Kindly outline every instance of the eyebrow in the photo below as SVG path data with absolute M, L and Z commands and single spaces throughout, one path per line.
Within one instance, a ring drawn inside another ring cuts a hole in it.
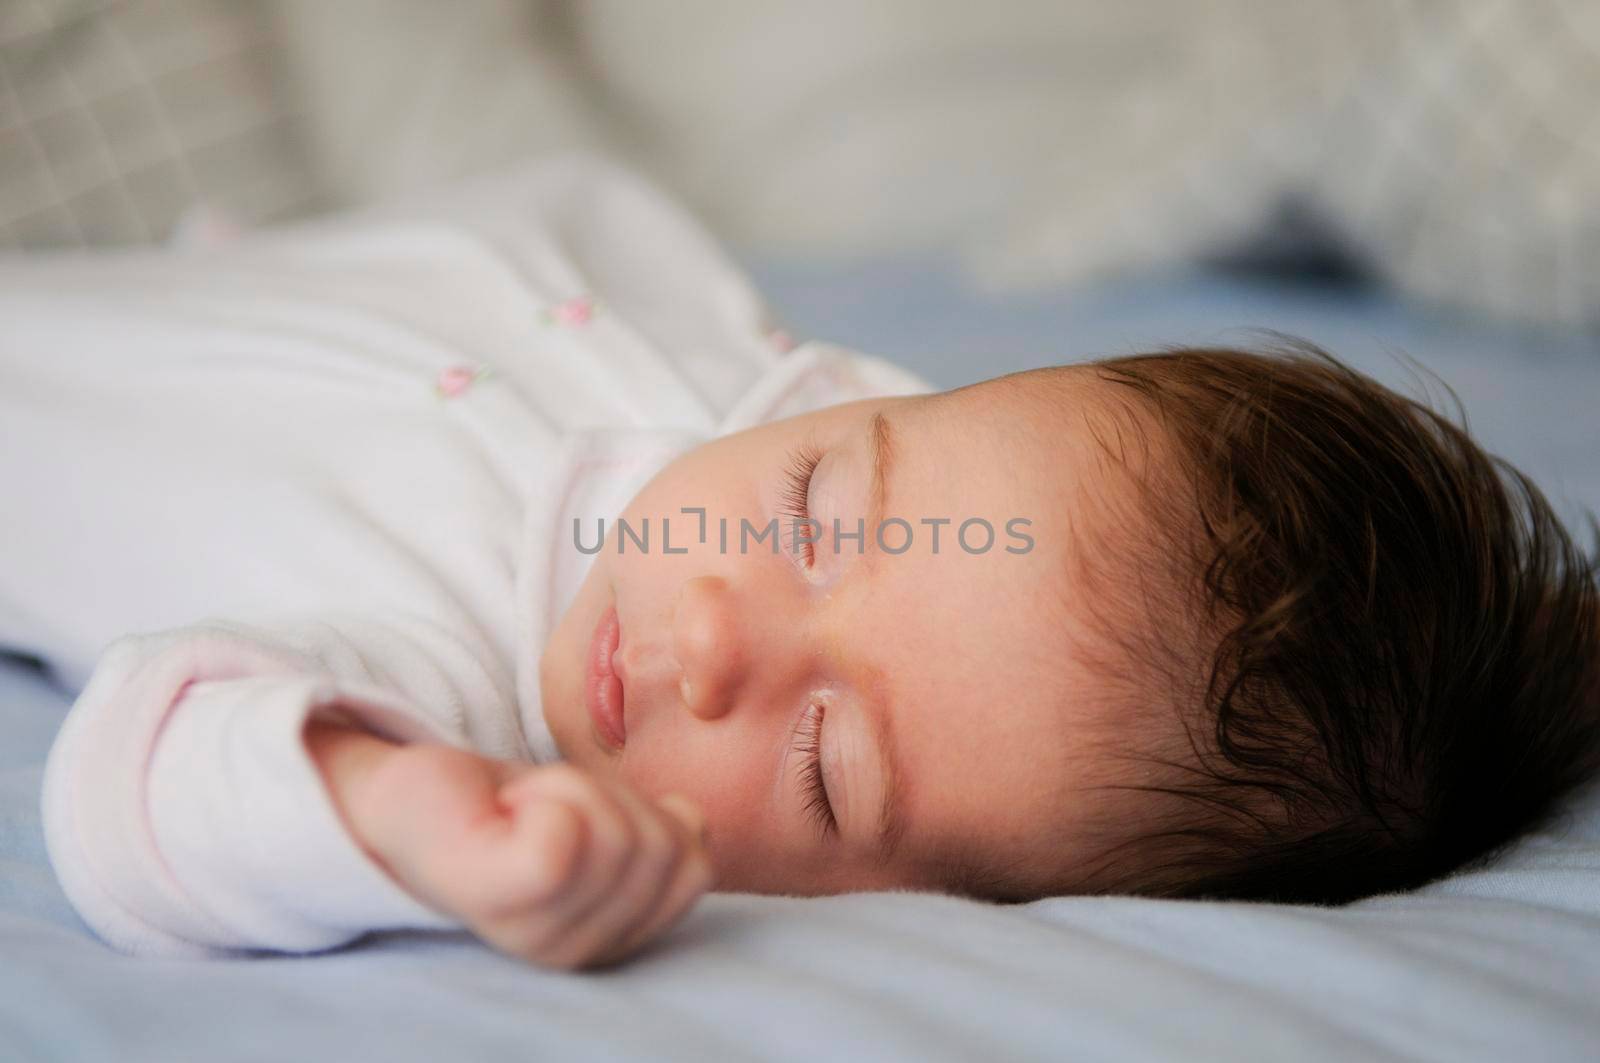
M 874 414 L 869 423 L 870 448 L 872 460 L 870 492 L 871 502 L 869 513 L 870 523 L 875 529 L 882 520 L 886 511 L 888 479 L 895 453 L 893 427 L 881 411 Z
M 879 759 L 882 796 L 875 841 L 880 863 L 889 863 L 898 848 L 907 828 L 901 784 L 902 778 L 888 702 L 883 692 L 885 684 L 880 681 L 866 713 Z M 896 452 L 893 426 L 881 411 L 874 414 L 869 425 L 871 460 L 871 500 L 869 522 L 874 531 L 883 521 L 886 508 L 889 477 Z
M 882 785 L 882 799 L 876 831 L 875 844 L 878 862 L 885 864 L 891 861 L 905 834 L 907 826 L 902 796 L 900 766 L 893 734 L 892 719 L 885 702 L 879 698 L 867 712 L 874 745 L 878 752 Z

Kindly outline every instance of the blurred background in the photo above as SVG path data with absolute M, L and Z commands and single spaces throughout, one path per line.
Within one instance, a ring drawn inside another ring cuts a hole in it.
M 746 256 L 814 262 L 939 252 L 987 291 L 1036 291 L 1158 266 L 1231 258 L 1290 270 L 1361 273 L 1418 297 L 1525 323 L 1591 327 L 1600 322 L 1600 10 L 1591 0 L 1287 0 L 972 2 L 956 0 L 813 0 L 786 2 L 551 0 L 5 0 L 0 18 L 0 244 L 32 249 L 166 240 L 196 203 L 252 224 L 382 198 L 544 150 L 582 145 L 622 156 L 670 186 Z
M 1587 0 L 1130 0 L 1114 4 L 1080 0 L 840 0 L 638 3 L 615 0 L 7 0 L 0 4 L 0 247 L 31 250 L 224 240 L 242 229 L 389 198 L 542 151 L 579 147 L 613 155 L 654 177 L 692 207 L 750 269 L 794 331 L 900 358 L 945 385 L 1030 365 L 1180 342 L 1243 342 L 1239 327 L 1284 329 L 1389 374 L 1396 353 L 1416 355 L 1457 386 L 1480 427 L 1574 424 L 1539 436 L 1542 451 L 1595 453 L 1600 335 L 1600 4 Z

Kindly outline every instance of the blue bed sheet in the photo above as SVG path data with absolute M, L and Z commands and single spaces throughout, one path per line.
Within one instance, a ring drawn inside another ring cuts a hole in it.
M 535 970 L 497 956 L 463 935 L 389 934 L 325 955 L 218 961 L 135 961 L 108 951 L 85 932 L 48 873 L 36 796 L 43 757 L 69 697 L 21 664 L 0 665 L 0 1060 L 717 1059 L 1264 1059 L 1600 1059 L 1600 794 L 1589 792 L 1566 815 L 1495 864 L 1407 896 L 1377 898 L 1342 910 L 1069 897 L 1004 908 L 926 894 L 882 893 L 812 900 L 716 894 L 636 962 L 612 971 L 575 975 Z M 835 273 L 759 264 L 757 274 L 795 329 L 904 359 L 944 385 L 1031 365 L 1174 342 L 1244 338 L 1233 326 L 1267 326 L 1303 334 L 1389 379 L 1405 379 L 1385 350 L 1404 349 L 1446 376 L 1489 443 L 1530 468 L 1569 507 L 1600 504 L 1600 354 L 1588 338 L 1505 333 L 1430 316 L 1364 293 L 1275 286 L 1228 276 L 1160 277 L 1060 299 L 977 300 L 936 268 L 892 262 Z

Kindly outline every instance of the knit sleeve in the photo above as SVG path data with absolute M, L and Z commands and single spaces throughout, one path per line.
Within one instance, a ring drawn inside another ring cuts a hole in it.
M 488 670 L 476 668 L 472 650 L 415 620 L 333 617 L 262 627 L 216 621 L 116 641 L 104 653 L 53 744 L 44 779 L 43 808 L 47 848 L 60 882 L 79 915 L 107 944 L 134 955 L 221 956 L 241 950 L 312 951 L 335 947 L 374 929 L 457 925 L 409 895 L 366 855 L 346 830 L 303 741 L 305 725 L 315 717 L 345 722 L 399 742 L 426 741 L 479 746 L 463 721 L 486 715 L 472 700 L 499 697 Z

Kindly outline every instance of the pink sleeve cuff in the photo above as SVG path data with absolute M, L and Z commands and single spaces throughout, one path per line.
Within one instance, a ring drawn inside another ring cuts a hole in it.
M 304 724 L 314 715 L 336 715 L 398 740 L 460 741 L 383 690 L 336 679 L 314 661 L 219 630 L 192 629 L 187 632 L 123 639 L 109 648 L 63 726 L 46 765 L 43 800 L 47 848 L 63 888 L 79 913 L 103 940 L 122 951 L 144 955 L 196 956 L 241 949 L 309 951 L 333 947 L 375 928 L 458 926 L 408 895 L 365 855 L 346 830 L 302 741 Z

